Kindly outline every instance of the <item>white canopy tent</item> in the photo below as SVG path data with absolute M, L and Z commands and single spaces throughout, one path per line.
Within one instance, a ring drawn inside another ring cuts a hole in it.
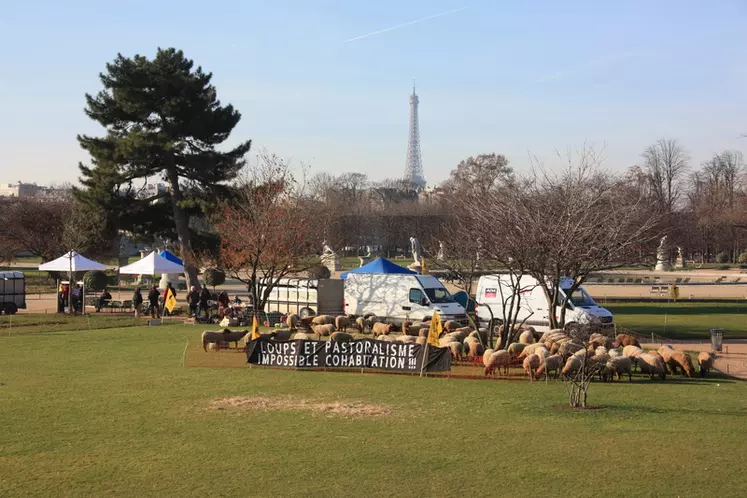
M 97 270 L 104 271 L 107 267 L 102 264 L 84 257 L 75 251 L 69 251 L 68 253 L 52 261 L 39 265 L 39 271 L 54 271 L 81 272 Z
M 39 265 L 39 270 L 44 271 L 69 272 L 70 280 L 68 300 L 68 307 L 72 315 L 72 277 L 74 273 L 79 272 L 93 271 L 96 270 L 103 271 L 107 268 L 102 264 L 84 257 L 75 251 L 72 250 L 64 255 L 52 261 Z M 85 314 L 85 289 L 83 289 L 83 293 L 81 296 L 82 310 Z
M 118 269 L 120 274 L 126 274 L 149 275 L 162 274 L 183 273 L 184 269 L 183 265 L 175 263 L 161 256 L 155 250 L 147 256 L 136 262 Z

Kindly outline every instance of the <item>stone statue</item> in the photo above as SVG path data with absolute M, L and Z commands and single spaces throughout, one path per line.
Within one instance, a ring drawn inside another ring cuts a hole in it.
M 684 268 L 686 265 L 684 258 L 683 252 L 681 247 L 677 246 L 677 256 L 675 262 L 675 268 Z
M 335 255 L 336 257 L 336 254 L 326 240 L 324 240 L 323 243 L 323 252 L 322 250 L 323 255 Z
M 330 270 L 330 274 L 341 270 L 342 266 L 339 257 L 327 242 L 328 241 L 324 240 L 323 245 L 322 255 L 320 257 L 322 264 Z
M 420 244 L 417 238 L 413 237 L 410 237 L 411 248 L 414 262 L 407 268 L 417 272 L 420 272 L 422 268 L 421 259 L 422 261 L 422 253 Z
M 671 269 L 671 264 L 669 258 L 669 253 L 668 236 L 661 237 L 660 243 L 657 250 L 657 262 L 654 270 L 661 271 L 666 271 Z
M 366 246 L 366 254 L 363 256 L 358 256 L 358 258 L 360 262 L 360 266 L 362 267 L 373 259 L 372 254 L 372 248 L 369 244 L 369 246 Z
M 411 249 L 414 262 L 420 264 L 422 257 L 421 247 L 418 239 L 414 237 L 410 237 Z
M 442 241 L 439 241 L 439 246 L 436 258 L 437 261 L 442 262 L 443 262 L 445 257 L 444 255 L 445 251 L 444 249 L 444 245 Z

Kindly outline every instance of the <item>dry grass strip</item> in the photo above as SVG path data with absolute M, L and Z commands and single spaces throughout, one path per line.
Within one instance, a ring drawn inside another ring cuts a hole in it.
M 391 415 L 391 409 L 382 405 L 375 405 L 358 402 L 322 402 L 291 397 L 252 397 L 237 396 L 226 398 L 222 398 L 211 401 L 210 408 L 216 410 L 234 409 L 241 410 L 280 411 L 309 411 L 330 416 L 353 417 L 377 417 Z

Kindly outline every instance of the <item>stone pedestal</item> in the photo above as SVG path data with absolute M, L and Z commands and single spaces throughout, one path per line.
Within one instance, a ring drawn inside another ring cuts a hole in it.
M 162 274 L 161 278 L 159 282 L 159 289 L 164 290 L 166 289 L 168 283 L 171 283 L 173 288 L 176 289 L 179 282 L 179 274 Z
M 334 255 L 324 255 L 321 257 L 321 261 L 324 266 L 329 269 L 330 273 L 338 272 L 342 270 L 342 266 L 339 258 L 336 254 Z
M 671 263 L 668 261 L 658 261 L 655 267 L 656 272 L 657 271 L 667 271 L 671 270 Z

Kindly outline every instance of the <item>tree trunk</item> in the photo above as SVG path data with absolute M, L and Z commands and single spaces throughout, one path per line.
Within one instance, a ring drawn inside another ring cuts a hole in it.
M 191 252 L 191 239 L 186 215 L 180 204 L 183 198 L 178 181 L 178 173 L 173 165 L 166 168 L 171 188 L 171 194 L 175 225 L 180 246 L 181 256 L 184 266 L 187 280 L 186 285 L 188 290 L 192 285 L 198 290 L 200 290 L 197 269 L 194 264 Z

